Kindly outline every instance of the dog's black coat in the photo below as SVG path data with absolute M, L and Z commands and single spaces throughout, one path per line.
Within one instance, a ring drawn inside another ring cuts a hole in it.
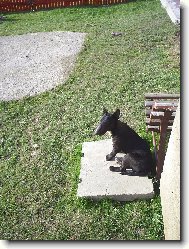
M 98 127 L 95 132 L 96 135 L 104 135 L 108 131 L 110 131 L 112 135 L 113 149 L 111 153 L 106 156 L 106 160 L 110 160 L 114 158 L 117 153 L 122 152 L 127 154 L 123 158 L 118 161 L 121 165 L 120 167 L 109 166 L 111 171 L 121 172 L 121 174 L 128 174 L 126 169 L 133 169 L 128 175 L 147 175 L 152 170 L 153 160 L 152 155 L 148 143 L 143 139 L 131 128 L 127 124 L 120 121 L 119 118 L 120 114 L 120 110 L 118 109 L 112 114 L 108 113 L 107 109 L 104 109 L 102 118 Z

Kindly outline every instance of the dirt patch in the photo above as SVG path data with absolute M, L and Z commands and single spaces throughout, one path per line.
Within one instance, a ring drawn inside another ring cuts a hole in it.
M 50 90 L 60 84 L 64 83 L 73 68 L 76 57 L 82 48 L 82 47 L 86 33 L 66 32 L 49 32 L 45 33 L 35 33 L 13 36 L 6 36 L 0 37 L 0 52 L 1 56 L 0 79 L 0 100 L 10 101 L 8 100 L 19 99 L 28 96 L 33 96 L 45 91 Z

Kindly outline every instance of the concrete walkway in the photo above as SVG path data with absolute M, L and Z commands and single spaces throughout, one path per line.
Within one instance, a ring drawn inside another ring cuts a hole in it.
M 181 227 L 180 220 L 180 210 L 181 206 L 180 199 L 180 166 L 181 168 L 180 161 L 180 102 L 177 109 L 175 118 L 171 134 L 169 141 L 166 155 L 164 163 L 163 171 L 161 177 L 160 186 L 160 190 L 162 209 L 164 225 L 165 240 L 180 240 L 180 232 Z
M 84 155 L 81 160 L 80 182 L 78 185 L 77 197 L 84 197 L 91 198 L 97 200 L 104 198 L 109 198 L 114 200 L 123 201 L 131 201 L 137 199 L 145 199 L 152 198 L 154 195 L 152 180 L 147 177 L 131 176 L 126 175 L 122 175 L 118 172 L 111 172 L 108 167 L 112 165 L 118 166 L 116 161 L 106 161 L 106 155 L 111 152 L 112 147 L 112 143 L 111 139 L 106 139 L 108 140 L 104 140 L 93 142 L 87 142 L 83 143 L 82 151 Z M 119 157 L 124 156 L 120 152 L 117 156 Z
M 21 35 L 9 36 L 0 36 L 0 54 L 1 58 L 0 77 L 0 100 L 7 101 L 35 95 L 54 88 L 58 85 L 63 83 L 68 79 L 69 75 L 73 68 L 76 58 L 82 47 L 86 34 L 74 32 L 65 32 L 58 31 L 54 32 L 47 32 L 33 33 Z
M 163 7 L 166 9 L 167 13 L 171 19 L 172 21 L 172 22 L 176 23 L 180 23 L 180 1 L 178 0 L 160 0 Z

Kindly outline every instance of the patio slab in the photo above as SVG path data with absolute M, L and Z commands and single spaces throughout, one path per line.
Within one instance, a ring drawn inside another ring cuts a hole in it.
M 169 16 L 172 21 L 173 22 L 177 24 L 180 23 L 180 0 L 160 0 L 162 5 L 166 10 Z
M 82 197 L 90 198 L 95 200 L 99 200 L 103 198 L 108 198 L 119 201 L 130 201 L 138 199 L 148 199 L 153 197 L 154 193 L 152 180 L 147 177 L 131 176 L 126 175 L 122 175 L 118 172 L 111 172 L 108 167 L 112 165 L 118 166 L 116 161 L 106 161 L 106 155 L 111 151 L 112 147 L 112 143 L 111 139 L 109 139 L 98 141 L 92 142 L 84 142 L 82 148 L 83 158 L 82 156 L 81 160 L 80 181 L 78 185 L 77 196 Z M 123 156 L 125 154 L 119 153 L 117 157 Z

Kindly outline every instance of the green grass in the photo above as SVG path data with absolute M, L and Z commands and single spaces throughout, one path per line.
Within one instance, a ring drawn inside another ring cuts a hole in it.
M 163 225 L 159 195 L 152 200 L 123 203 L 106 200 L 95 202 L 84 199 L 77 199 L 76 193 L 80 168 L 81 145 L 85 141 L 92 141 L 100 138 L 93 137 L 92 133 L 100 118 L 103 106 L 112 111 L 120 107 L 122 114 L 121 119 L 125 121 L 141 135 L 151 141 L 151 136 L 145 132 L 144 96 L 145 92 L 161 92 L 176 93 L 180 91 L 179 42 L 175 34 L 180 28 L 172 24 L 165 11 L 161 6 L 159 0 L 143 1 L 141 0 L 119 5 L 94 8 L 68 8 L 28 13 L 12 14 L 6 15 L 6 20 L 0 24 L 0 35 L 13 35 L 31 32 L 52 31 L 68 31 L 87 32 L 87 36 L 83 50 L 76 61 L 76 65 L 67 82 L 53 90 L 32 98 L 28 98 L 18 101 L 0 102 L 1 124 L 0 153 L 1 157 L 0 166 L 0 239 L 15 240 L 115 240 L 163 240 Z M 120 37 L 111 37 L 112 31 L 120 31 L 125 34 Z

